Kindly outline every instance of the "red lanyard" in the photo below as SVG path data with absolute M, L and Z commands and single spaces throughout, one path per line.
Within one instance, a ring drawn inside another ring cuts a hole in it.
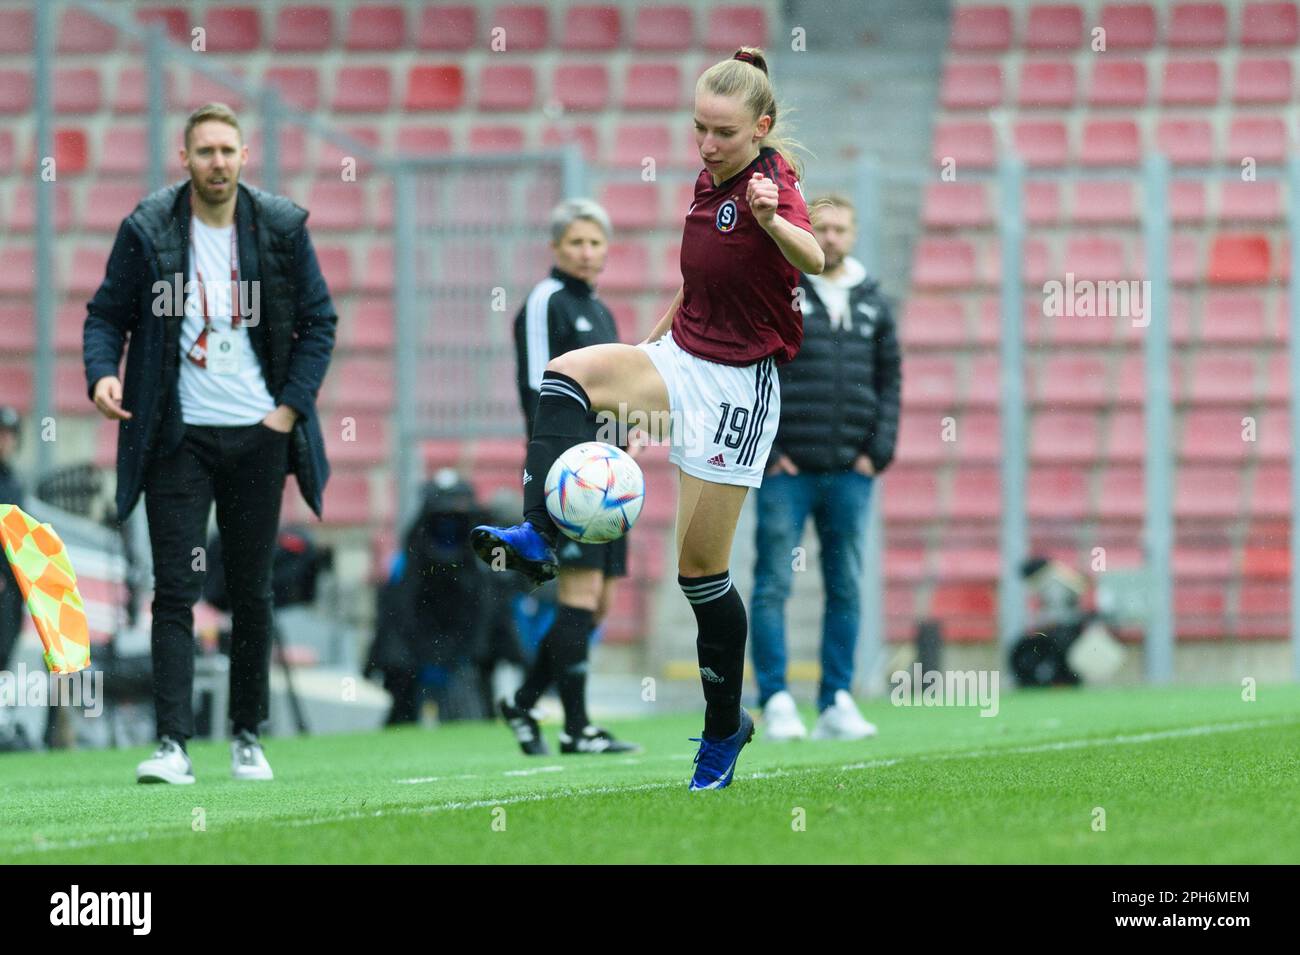
M 187 358 L 200 368 L 206 368 L 208 334 L 212 327 L 212 320 L 209 312 L 203 276 L 199 268 L 197 250 L 193 241 L 193 225 L 191 239 L 191 254 L 193 258 L 204 323 L 204 327 L 187 353 Z M 231 324 L 232 330 L 241 327 L 242 319 L 240 312 L 238 257 L 236 235 L 238 229 L 232 220 L 230 237 Z

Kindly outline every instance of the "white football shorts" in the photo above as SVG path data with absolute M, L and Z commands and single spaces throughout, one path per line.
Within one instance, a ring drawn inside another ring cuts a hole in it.
M 780 416 L 780 389 L 775 358 L 769 357 L 748 366 L 732 366 L 709 361 L 686 352 L 672 338 L 671 331 L 655 342 L 637 345 L 647 353 L 666 384 L 670 402 L 671 446 L 669 460 L 686 473 L 712 483 L 760 487 L 777 430 Z

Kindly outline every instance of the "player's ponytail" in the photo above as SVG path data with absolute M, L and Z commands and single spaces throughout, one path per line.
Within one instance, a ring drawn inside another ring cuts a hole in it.
M 801 144 L 787 135 L 789 109 L 781 108 L 780 113 L 783 120 L 778 128 L 778 105 L 769 75 L 767 62 L 762 49 L 755 47 L 741 47 L 731 58 L 715 64 L 703 73 L 697 83 L 697 90 L 704 89 L 717 96 L 738 96 L 749 110 L 755 120 L 764 115 L 772 117 L 772 126 L 760 144 L 777 150 L 799 178 L 803 178 L 802 162 L 793 150 L 803 148 Z

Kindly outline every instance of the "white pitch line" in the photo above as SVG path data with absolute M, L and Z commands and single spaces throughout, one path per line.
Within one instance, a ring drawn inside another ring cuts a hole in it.
M 1144 733 L 1066 740 L 1032 745 L 913 756 L 841 765 L 840 771 L 886 768 L 906 763 L 971 759 L 1010 754 L 1032 754 L 1093 747 L 1142 744 L 1161 740 L 1192 737 L 1295 724 L 1295 719 L 1274 719 L 1205 725 Z M 364 819 L 395 817 L 461 810 L 491 808 L 557 799 L 675 789 L 686 791 L 682 780 L 624 786 L 602 786 L 578 789 L 556 789 L 540 793 L 520 794 L 493 799 L 448 802 L 427 806 L 401 806 L 367 812 L 354 811 L 327 816 L 272 821 L 275 826 L 298 828 Z M 0 855 L 19 855 L 65 849 L 91 848 L 118 843 L 181 838 L 192 834 L 183 830 L 153 833 L 143 832 L 121 836 L 111 835 L 102 839 L 71 840 L 62 842 L 49 841 L 30 846 L 0 847 Z M 825 771 L 828 767 L 821 765 L 755 772 L 741 778 L 762 780 Z

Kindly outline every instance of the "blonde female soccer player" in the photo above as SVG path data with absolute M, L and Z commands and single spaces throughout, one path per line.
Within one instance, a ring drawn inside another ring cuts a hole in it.
M 504 554 L 506 565 L 542 583 L 555 575 L 557 530 L 545 506 L 544 478 L 558 455 L 585 439 L 587 416 L 593 410 L 656 418 L 668 413 L 672 428 L 670 460 L 680 469 L 680 489 L 677 522 L 678 582 L 698 618 L 697 654 L 707 710 L 691 790 L 725 788 L 731 781 L 740 751 L 753 735 L 753 721 L 741 705 L 747 612 L 728 572 L 734 530 L 748 489 L 760 485 L 779 419 L 780 395 L 775 366 L 796 356 L 803 335 L 796 291 L 801 273 L 819 274 L 825 266 L 798 182 L 799 164 L 775 130 L 779 110 L 761 49 L 743 47 L 730 59 L 714 64 L 697 81 L 694 115 L 696 141 L 704 164 L 684 226 L 681 254 L 682 287 L 648 339 L 638 345 L 601 344 L 566 352 L 546 364 L 524 472 L 525 523 L 507 528 L 479 526 L 471 534 L 475 550 L 487 563 Z

